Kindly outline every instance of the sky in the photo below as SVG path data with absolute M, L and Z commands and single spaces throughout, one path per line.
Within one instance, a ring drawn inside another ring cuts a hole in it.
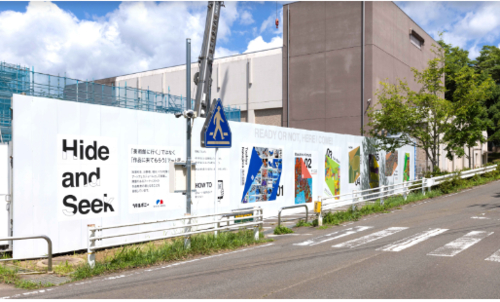
M 194 61 L 199 54 L 203 36 L 207 6 L 207 2 L 19 2 L 0 1 L 0 60 L 35 68 L 38 72 L 63 75 L 80 80 L 98 79 L 176 65 L 185 63 L 185 38 L 192 38 L 192 57 Z M 500 2 L 395 2 L 398 6 L 428 33 L 438 40 L 438 32 L 444 32 L 443 37 L 446 42 L 468 50 L 471 58 L 477 57 L 483 45 L 494 45 L 500 48 Z M 222 9 L 216 48 L 216 57 L 220 57 L 282 46 L 282 7 L 285 2 L 226 2 Z M 276 29 L 275 18 L 280 20 L 280 27 Z

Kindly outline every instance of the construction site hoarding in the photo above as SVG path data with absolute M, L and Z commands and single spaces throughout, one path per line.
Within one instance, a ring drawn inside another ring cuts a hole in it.
M 53 253 L 68 252 L 87 248 L 87 225 L 108 226 L 138 223 L 183 217 L 186 209 L 186 197 L 180 193 L 169 193 L 169 162 L 185 161 L 186 125 L 184 118 L 176 119 L 174 115 L 30 96 L 13 95 L 14 112 L 13 127 L 14 181 L 13 220 L 14 236 L 45 234 L 53 240 Z M 191 206 L 193 215 L 201 215 L 261 205 L 266 217 L 277 215 L 281 207 L 304 203 L 312 210 L 319 195 L 326 197 L 369 188 L 375 184 L 385 185 L 403 181 L 403 177 L 395 178 L 394 174 L 414 177 L 406 158 L 414 158 L 414 146 L 406 146 L 397 150 L 405 156 L 391 157 L 392 176 L 386 176 L 385 152 L 374 149 L 368 138 L 357 136 L 235 122 L 231 122 L 233 137 L 233 148 L 217 150 L 217 180 L 215 176 L 215 150 L 200 148 L 199 135 L 192 135 L 193 159 L 197 167 L 196 183 Z M 43 240 L 14 241 L 14 258 L 42 256 L 46 254 L 46 244 Z M 175 231 L 149 233 L 127 237 L 130 241 L 151 238 L 182 231 Z M 203 119 L 196 119 L 192 129 L 194 134 L 201 132 Z M 129 230 L 146 231 L 152 225 L 129 226 Z M 376 154 L 377 163 L 370 166 L 370 154 Z M 114 234 L 120 231 L 108 230 L 108 234 Z M 107 244 L 112 244 L 114 239 L 108 239 Z

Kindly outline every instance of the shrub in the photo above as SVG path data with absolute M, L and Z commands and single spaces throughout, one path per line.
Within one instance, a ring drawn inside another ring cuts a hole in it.
M 442 193 L 447 194 L 452 192 L 458 189 L 463 186 L 466 182 L 466 181 L 460 178 L 460 171 L 458 174 L 454 176 L 450 179 L 447 179 L 441 183 L 438 187 L 440 189 Z M 480 178 L 476 178 L 475 181 L 476 181 Z
M 294 233 L 294 231 L 285 226 L 281 225 L 279 226 L 277 226 L 274 230 L 274 234 L 276 235 L 280 235 L 285 234 Z
M 428 178 L 440 176 L 449 174 L 450 173 L 446 171 L 442 171 L 438 168 L 440 167 L 435 167 L 434 171 L 427 171 L 424 176 L 426 178 Z
M 296 227 L 308 227 L 313 226 L 313 223 L 311 222 L 307 222 L 307 223 L 303 220 L 299 220 L 295 226 Z

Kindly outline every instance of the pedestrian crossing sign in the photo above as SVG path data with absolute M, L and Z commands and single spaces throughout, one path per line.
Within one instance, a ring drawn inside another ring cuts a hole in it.
M 229 124 L 229 122 L 226 117 L 222 103 L 220 98 L 215 102 L 213 103 L 207 116 L 201 133 L 202 134 L 201 141 L 202 147 L 209 148 L 230 148 L 232 145 L 232 136 Z

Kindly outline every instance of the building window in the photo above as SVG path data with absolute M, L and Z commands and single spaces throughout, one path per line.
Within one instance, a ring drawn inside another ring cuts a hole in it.
M 412 29 L 410 29 L 410 42 L 418 48 L 419 48 L 420 50 L 424 43 L 424 39 L 417 33 Z

